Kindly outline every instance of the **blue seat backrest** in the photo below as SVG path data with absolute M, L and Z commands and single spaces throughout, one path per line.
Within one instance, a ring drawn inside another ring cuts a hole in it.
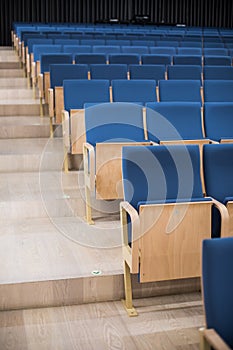
M 92 51 L 92 47 L 87 45 L 64 45 L 63 48 L 63 52 L 66 53 L 72 53 L 73 57 L 73 61 L 75 59 L 75 55 L 81 53 L 91 53 Z
M 201 50 L 202 46 L 202 43 L 200 39 L 197 40 L 199 41 L 193 41 L 195 40 L 190 41 L 181 41 L 180 43 L 180 47 L 188 47 L 193 48 L 197 47 L 195 48 L 200 48 Z M 190 40 L 190 38 L 188 39 Z
M 125 64 L 121 64 L 109 65 L 103 64 L 105 65 L 98 64 L 96 65 L 92 64 L 91 63 L 90 68 L 91 79 L 108 79 L 110 82 L 115 79 L 127 79 L 127 65 Z
M 168 40 L 160 40 L 162 41 L 157 41 L 157 46 L 163 47 L 161 46 L 170 47 L 168 46 L 173 47 L 177 47 L 179 46 L 179 42 L 178 41 Z
M 139 64 L 140 60 L 140 55 L 136 54 L 126 54 L 120 53 L 122 54 L 110 54 L 109 57 L 109 63 L 112 64 Z
M 176 54 L 176 48 L 172 47 L 150 47 L 150 53 L 153 54 L 162 54 L 169 55 L 171 56 Z
M 33 46 L 34 62 L 39 61 L 40 59 L 41 54 L 56 53 L 62 53 L 62 45 L 43 45 L 38 44 L 34 45 Z
M 93 46 L 92 48 L 92 52 L 95 53 L 102 53 L 106 54 L 113 53 L 120 53 L 121 51 L 120 45 L 116 46 L 118 45 L 113 46 L 109 45 L 105 45 L 103 46 Z
M 113 40 L 115 39 L 111 40 L 113 39 L 109 40 L 107 38 L 106 43 L 106 45 L 114 45 L 115 47 L 115 45 L 119 46 L 117 45 L 121 46 L 126 45 L 130 45 L 130 40 L 125 40 L 119 39 Z
M 165 79 L 165 74 L 166 70 L 165 65 L 130 65 L 129 67 L 130 79 L 148 79 L 155 80 L 157 85 L 158 85 L 158 81 L 162 79 Z
M 88 66 L 86 65 L 63 64 L 51 64 L 50 67 L 50 86 L 51 88 L 55 88 L 57 86 L 63 86 L 63 80 L 76 79 L 87 79 L 88 77 Z
M 233 335 L 232 331 L 233 315 L 232 311 L 233 307 L 233 300 L 232 296 L 233 292 L 233 275 L 231 272 L 233 268 L 233 237 L 223 238 L 205 240 L 203 241 L 202 256 L 202 278 L 203 294 L 206 323 L 208 329 L 213 329 L 220 335 L 230 348 L 233 348 Z
M 196 55 L 201 56 L 202 54 L 202 49 L 197 47 L 178 47 L 177 50 L 177 54 L 180 55 Z
M 206 102 L 204 105 L 204 121 L 206 136 L 211 139 L 216 141 L 220 141 L 222 139 L 233 139 L 233 102 L 223 102 L 217 103 L 219 102 Z
M 173 57 L 173 63 L 176 65 L 202 65 L 202 56 L 200 55 L 176 55 L 174 56 Z
M 201 75 L 202 71 L 202 69 L 200 65 L 172 65 L 167 67 L 167 73 L 168 79 L 183 80 L 197 80 L 201 81 L 202 77 Z
M 122 166 L 123 176 L 124 200 L 130 202 L 132 206 L 136 208 L 140 202 L 175 200 L 185 200 L 189 201 L 193 198 L 203 198 L 200 176 L 200 164 L 199 147 L 195 145 L 190 146 L 177 145 L 173 146 L 165 146 L 129 147 L 124 147 L 122 154 Z
M 84 64 L 105 64 L 106 62 L 106 55 L 104 54 L 86 53 L 88 54 L 82 53 L 75 55 L 75 63 Z
M 233 102 L 233 81 L 227 80 L 205 80 L 204 83 L 204 101 L 207 102 Z
M 56 38 L 58 39 L 54 39 L 54 44 L 60 44 L 64 46 L 65 45 L 79 45 L 79 40 L 77 39 L 72 39 Z
M 233 67 L 229 66 L 204 66 L 203 69 L 203 74 L 204 80 L 233 80 Z
M 152 80 L 112 80 L 112 94 L 114 102 L 139 102 L 143 103 L 150 102 L 157 102 L 156 89 L 156 81 Z
M 92 45 L 90 46 L 99 45 L 105 45 L 105 40 L 103 39 L 84 39 L 84 38 L 80 40 L 80 44 L 83 45 Z
M 40 64 L 40 69 L 41 73 L 48 72 L 49 72 L 50 66 L 50 64 L 62 63 L 67 64 L 72 64 L 72 56 L 71 54 L 59 53 L 50 53 L 48 54 L 41 54 L 40 58 L 41 66 Z
M 133 53 L 141 55 L 141 54 L 145 54 L 149 53 L 149 49 L 146 45 L 144 46 L 121 46 L 121 52 L 124 53 Z
M 201 103 L 201 99 L 200 88 L 201 86 L 200 81 L 196 80 L 161 80 L 159 83 L 159 93 L 160 101 L 167 102 L 177 102 L 181 101 L 186 102 L 197 102 Z
M 233 197 L 232 176 L 233 178 L 233 144 L 215 144 L 211 145 L 204 145 L 203 152 L 203 158 L 205 186 L 207 195 L 212 197 L 218 200 L 223 203 L 228 199 Z M 212 237 L 220 237 L 221 223 L 221 218 L 217 209 L 213 206 L 212 225 Z
M 204 55 L 217 56 L 227 56 L 228 54 L 228 49 L 220 48 L 204 48 L 204 52 L 203 50 Z
M 142 107 L 136 104 L 118 102 L 114 103 L 110 103 L 98 104 L 91 107 L 85 108 L 85 118 L 86 136 L 86 140 L 94 146 L 98 143 L 103 142 L 140 142 L 144 141 L 143 114 Z
M 83 80 L 63 80 L 64 98 L 64 102 L 65 110 L 69 111 L 72 109 L 83 109 L 85 103 L 89 103 L 108 102 L 110 101 L 109 88 L 109 80 Z
M 172 56 L 169 54 L 149 54 L 147 55 L 143 55 L 141 56 L 142 64 L 158 64 L 167 65 L 171 64 L 172 60 Z
M 28 39 L 27 44 L 28 48 L 28 52 L 30 55 L 33 51 L 33 45 L 51 45 L 53 44 L 53 40 L 52 39 L 42 38 L 30 38 L 32 39 Z
M 148 139 L 156 142 L 160 141 L 179 140 L 188 140 L 203 139 L 202 125 L 201 108 L 200 103 L 196 102 L 161 102 L 157 103 L 146 103 L 146 116 L 148 135 Z
M 227 66 L 231 66 L 232 60 L 230 56 L 223 56 L 217 55 L 219 56 L 209 55 L 205 55 L 203 59 L 204 66 L 205 65 L 218 65 Z

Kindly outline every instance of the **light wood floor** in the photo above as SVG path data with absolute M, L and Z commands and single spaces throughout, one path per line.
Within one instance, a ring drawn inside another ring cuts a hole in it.
M 135 305 L 139 313 L 138 317 L 129 318 L 120 302 L 108 302 L 75 306 L 54 308 L 34 309 L 18 311 L 0 312 L 0 350 L 106 350 L 110 349 L 129 350 L 184 350 L 199 349 L 199 337 L 198 330 L 204 323 L 203 312 L 200 294 L 194 293 L 176 296 L 166 296 L 136 300 Z

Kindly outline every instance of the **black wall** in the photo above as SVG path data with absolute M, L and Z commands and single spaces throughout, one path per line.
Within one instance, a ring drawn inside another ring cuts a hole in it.
M 200 26 L 233 27 L 233 1 L 229 0 L 0 0 L 0 11 L 1 15 L 0 28 L 0 45 L 11 45 L 10 31 L 14 21 L 19 22 L 88 22 L 102 21 L 111 18 L 117 18 L 122 21 L 131 21 L 135 15 L 148 14 L 153 22 L 157 23 L 172 24 L 182 23 L 191 26 Z

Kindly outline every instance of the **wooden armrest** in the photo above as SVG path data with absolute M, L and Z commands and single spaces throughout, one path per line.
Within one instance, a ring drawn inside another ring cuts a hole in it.
M 48 97 L 49 111 L 49 115 L 50 117 L 54 117 L 54 90 L 51 88 L 49 88 L 48 91 Z
M 224 205 L 216 199 L 212 198 L 213 203 L 215 207 L 219 210 L 221 217 L 221 237 L 225 237 L 229 236 L 230 220 L 229 214 L 227 209 L 225 205 Z
M 36 76 L 36 62 L 32 62 L 31 71 L 31 78 L 35 78 Z
M 70 136 L 69 118 L 69 114 L 68 111 L 63 110 L 62 113 L 62 124 L 63 138 L 63 142 L 66 149 L 70 152 L 71 147 Z
M 87 143 L 84 143 L 83 146 L 83 154 L 84 168 L 84 172 L 85 184 L 92 192 L 95 188 L 95 152 L 94 148 L 91 144 Z
M 44 97 L 44 87 L 43 78 L 43 74 L 40 73 L 38 76 L 38 85 L 39 93 L 39 97 L 42 98 Z
M 128 202 L 124 201 L 120 203 L 120 207 L 122 211 L 123 209 L 130 217 L 132 225 L 132 242 L 133 242 L 139 238 L 140 234 L 140 224 L 139 215 L 135 208 Z
M 231 350 L 231 349 L 220 336 L 214 329 L 202 329 L 201 332 L 208 344 L 216 350 Z

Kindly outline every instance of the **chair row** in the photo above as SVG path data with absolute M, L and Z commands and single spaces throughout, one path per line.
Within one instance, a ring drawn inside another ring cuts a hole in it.
M 118 80 L 113 79 L 111 83 L 111 90 L 109 80 L 93 79 L 92 80 L 84 79 L 68 80 L 64 79 L 62 87 L 57 86 L 48 90 L 49 113 L 51 118 L 55 116 L 56 123 L 61 123 L 61 116 L 63 108 L 68 111 L 72 109 L 83 109 L 85 103 L 106 102 L 135 102 L 144 105 L 148 102 L 198 102 L 201 106 L 202 102 L 233 102 L 233 81 L 221 80 L 206 80 L 202 90 L 200 81 L 196 80 L 159 80 L 158 89 L 156 87 L 156 81 L 152 80 L 132 79 L 131 80 L 123 79 Z
M 201 262 L 202 240 L 211 238 L 212 223 L 215 219 L 213 208 L 219 213 L 221 221 L 221 237 L 232 236 L 233 232 L 232 207 L 233 189 L 231 180 L 233 175 L 233 145 L 217 145 L 204 145 L 202 157 L 197 146 L 193 145 L 181 146 L 177 145 L 163 146 L 134 146 L 122 148 L 122 177 L 124 189 L 124 200 L 121 204 L 121 223 L 123 235 L 123 259 L 126 303 L 126 308 L 130 316 L 137 314 L 132 301 L 132 290 L 130 274 L 138 274 L 139 282 L 151 282 L 196 277 L 201 277 Z M 200 162 L 203 162 L 204 175 L 205 179 L 206 195 L 202 192 L 200 173 Z M 219 260 L 212 256 L 215 261 Z

